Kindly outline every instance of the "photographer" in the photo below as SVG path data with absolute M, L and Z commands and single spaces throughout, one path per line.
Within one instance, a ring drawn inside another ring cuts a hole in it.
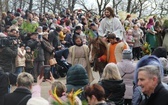
M 40 69 L 43 65 L 44 67 L 44 60 L 45 62 L 44 54 L 44 50 L 41 43 L 42 41 L 42 35 L 40 35 L 36 32 L 35 32 L 31 34 L 30 37 L 32 39 L 28 40 L 27 45 L 28 46 L 32 49 L 34 56 L 34 74 L 33 75 L 36 81 L 37 75 L 41 74 L 40 73 Z
M 17 54 L 17 42 L 10 37 L 6 37 L 5 35 L 1 34 L 0 37 L 0 66 L 4 71 L 5 72 L 14 72 L 15 70 L 15 65 L 14 61 Z

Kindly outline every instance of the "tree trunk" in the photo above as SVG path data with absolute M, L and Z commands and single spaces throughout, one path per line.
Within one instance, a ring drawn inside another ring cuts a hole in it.
M 47 0 L 44 0 L 43 10 L 44 14 L 46 11 L 45 11 Z
M 130 13 L 131 4 L 132 0 L 128 0 L 127 8 L 127 12 Z
M 23 0 L 20 0 L 19 8 L 21 9 L 22 8 Z
M 31 11 L 33 6 L 33 0 L 30 0 L 29 7 L 30 12 Z

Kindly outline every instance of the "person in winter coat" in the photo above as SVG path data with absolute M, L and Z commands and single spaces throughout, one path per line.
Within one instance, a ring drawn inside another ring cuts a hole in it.
M 118 68 L 116 64 L 112 63 L 110 63 L 106 65 L 103 72 L 102 76 L 102 80 L 98 83 L 104 88 L 105 92 L 105 97 L 107 102 L 113 102 L 117 105 L 123 105 L 124 103 L 124 98 L 125 88 L 125 84 L 124 84 L 122 79 Z
M 44 66 L 45 57 L 44 56 L 44 50 L 41 42 L 43 41 L 40 39 L 38 39 L 38 33 L 34 32 L 36 33 L 32 33 L 30 37 L 32 39 L 28 40 L 27 45 L 28 46 L 30 47 L 33 52 L 34 56 L 34 76 L 36 80 L 37 76 L 38 75 L 40 74 L 40 69 L 43 65 Z
M 4 72 L 14 72 L 15 70 L 15 62 L 14 64 L 13 60 L 14 62 L 17 55 L 17 49 L 18 49 L 16 45 L 15 45 L 11 47 L 9 46 L 4 46 L 6 47 L 0 46 L 0 66 Z M 0 37 L 1 39 L 1 35 Z
M 15 63 L 16 69 L 15 73 L 17 74 L 21 73 L 24 69 L 25 65 L 25 59 L 26 61 L 25 57 L 26 53 L 25 46 L 24 44 L 20 44 L 20 47 L 18 49 L 18 54 L 15 59 Z
M 3 105 L 3 101 L 5 101 L 3 99 L 5 94 L 9 93 L 9 87 L 10 83 L 9 85 L 9 79 L 7 74 L 3 71 L 1 67 L 0 68 L 0 85 L 1 83 L 0 90 L 0 105 Z
M 48 37 L 48 33 L 47 32 L 43 32 L 43 41 L 41 43 L 43 47 L 44 51 L 44 56 L 45 58 L 44 65 L 50 65 L 49 60 L 53 58 L 54 58 L 53 51 L 54 53 L 54 48 L 49 42 Z
M 26 48 L 26 52 L 25 59 L 26 57 L 25 65 L 26 63 L 25 70 L 25 71 L 31 74 L 33 73 L 34 63 L 33 65 L 34 60 L 34 56 L 32 52 L 31 53 L 31 48 L 27 46 Z
M 126 87 L 126 89 L 124 97 L 125 101 L 124 99 L 124 104 L 127 105 L 131 105 L 131 103 L 133 92 L 133 81 L 134 73 L 136 65 L 137 64 L 133 62 L 132 59 L 132 53 L 131 49 L 125 49 L 122 54 L 122 59 L 123 57 L 122 61 L 117 63 L 118 68 L 120 72 L 122 79 L 123 77 L 123 82 L 125 83 Z
M 34 80 L 32 75 L 28 73 L 24 72 L 23 72 L 19 74 L 17 78 L 17 88 L 11 93 L 5 95 L 4 98 L 4 103 L 1 105 L 26 105 L 27 101 L 31 98 L 32 94 L 30 90 L 31 90 Z
M 132 105 L 160 105 L 167 105 L 168 103 L 161 99 L 156 96 L 159 96 L 160 98 L 160 93 L 162 90 L 166 93 L 163 95 L 166 95 L 167 94 L 165 90 L 163 88 L 167 89 L 168 85 L 162 82 L 164 75 L 164 73 L 163 68 L 161 63 L 157 57 L 153 55 L 147 55 L 143 57 L 138 61 L 135 71 L 134 76 L 134 87 L 133 92 Z M 144 76 L 140 75 L 140 71 L 145 72 Z M 145 86 L 142 80 L 146 81 L 147 83 Z M 152 79 L 153 77 L 157 77 L 154 79 L 158 81 L 155 81 Z M 151 78 L 150 79 L 148 73 L 150 74 Z M 155 66 L 153 67 L 147 67 L 149 66 Z M 153 83 L 153 85 L 149 84 L 152 83 Z M 163 104 L 160 103 L 163 101 Z M 159 70 L 159 74 L 157 73 Z M 147 78 L 146 75 L 148 75 L 148 76 Z M 149 70 L 149 71 L 146 70 L 150 69 Z M 155 73 L 152 72 L 155 71 Z M 150 82 L 150 83 L 148 82 L 149 80 Z M 165 98 L 163 97 L 162 97 L 163 99 Z M 146 101 L 149 100 L 149 102 Z M 141 68 L 142 70 L 139 69 Z M 156 69 L 157 71 L 154 70 Z M 160 91 L 157 90 L 159 89 Z M 151 90 L 148 90 L 149 89 Z
M 148 65 L 144 66 L 140 68 L 139 67 L 138 76 L 138 84 L 141 88 L 142 89 L 142 93 L 145 94 L 146 97 L 145 98 L 141 103 L 141 105 L 168 105 L 168 99 L 167 101 L 168 94 L 168 90 L 166 89 L 165 88 L 161 82 L 160 68 L 156 65 Z
M 84 67 L 80 64 L 77 64 L 69 68 L 68 73 L 67 71 L 67 75 L 66 82 L 67 92 L 71 92 L 72 89 L 75 91 L 83 87 L 88 84 L 89 84 L 89 81 L 87 73 Z

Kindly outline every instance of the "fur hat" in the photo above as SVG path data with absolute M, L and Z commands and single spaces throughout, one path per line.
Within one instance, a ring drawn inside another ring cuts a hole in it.
M 124 49 L 122 53 L 123 60 L 124 59 L 132 59 L 132 51 L 129 49 Z
M 144 66 L 151 65 L 158 66 L 160 70 L 161 78 L 162 80 L 164 75 L 163 67 L 160 61 L 156 56 L 152 55 L 147 55 L 143 57 L 138 61 L 134 75 L 134 82 L 136 86 L 138 82 L 138 74 L 139 68 Z
M 49 105 L 49 102 L 45 99 L 41 97 L 32 97 L 34 98 L 30 98 L 27 103 L 26 105 Z

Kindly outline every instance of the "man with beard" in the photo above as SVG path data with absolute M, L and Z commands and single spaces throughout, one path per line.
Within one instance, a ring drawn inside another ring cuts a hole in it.
M 119 19 L 115 17 L 115 15 L 113 9 L 111 7 L 107 7 L 105 10 L 105 18 L 101 20 L 103 21 L 100 22 L 100 25 L 98 31 L 99 36 L 104 36 L 109 33 L 113 33 L 114 31 L 121 30 L 123 32 L 125 32 L 124 28 L 121 23 Z

